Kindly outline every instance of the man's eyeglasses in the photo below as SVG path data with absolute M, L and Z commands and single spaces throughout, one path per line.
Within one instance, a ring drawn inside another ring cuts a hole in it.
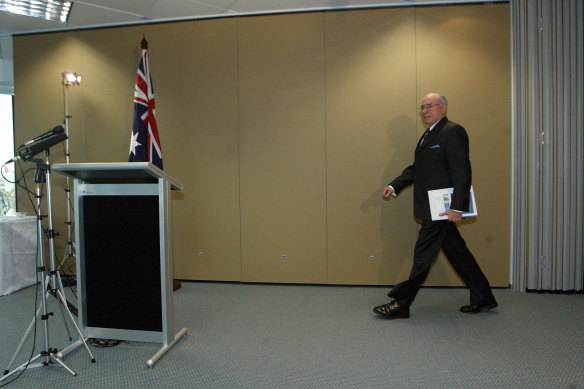
M 430 109 L 434 107 L 434 106 L 438 106 L 441 104 L 428 104 L 424 105 L 421 105 L 420 107 L 420 111 L 422 111 L 427 108 L 428 109 Z

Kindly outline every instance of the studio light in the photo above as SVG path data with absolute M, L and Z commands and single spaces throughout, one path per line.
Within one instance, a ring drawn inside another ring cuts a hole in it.
M 62 75 L 63 80 L 63 84 L 67 86 L 80 85 L 81 81 L 81 75 L 75 72 L 63 72 Z
M 62 23 L 66 23 L 71 9 L 72 1 L 50 0 L 0 0 L 0 11 L 3 11 L 15 14 L 39 18 L 52 21 L 57 21 Z

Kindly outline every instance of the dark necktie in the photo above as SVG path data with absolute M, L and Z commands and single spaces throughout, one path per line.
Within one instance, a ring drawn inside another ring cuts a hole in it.
M 426 138 L 430 132 L 430 129 L 428 128 L 423 135 L 423 136 L 418 146 L 419 147 L 421 146 Z

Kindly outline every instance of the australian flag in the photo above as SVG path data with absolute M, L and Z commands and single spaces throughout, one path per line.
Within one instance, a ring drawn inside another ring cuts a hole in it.
M 160 140 L 155 115 L 155 101 L 149 67 L 147 53 L 147 44 L 145 40 L 142 41 L 142 57 L 137 72 L 134 97 L 134 110 L 133 125 L 128 162 L 151 162 L 162 170 L 163 166 L 162 155 Z

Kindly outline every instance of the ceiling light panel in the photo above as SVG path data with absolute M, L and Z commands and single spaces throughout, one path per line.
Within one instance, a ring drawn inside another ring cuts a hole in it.
M 62 23 L 66 23 L 71 9 L 72 2 L 68 1 L 52 0 L 27 0 L 23 1 L 9 0 L 0 0 L 0 11 L 43 19 L 53 21 L 57 21 Z

